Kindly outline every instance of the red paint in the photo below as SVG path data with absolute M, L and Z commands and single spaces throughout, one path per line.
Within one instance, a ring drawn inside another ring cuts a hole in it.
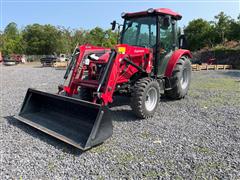
M 91 89 L 92 94 L 94 97 L 92 103 L 99 103 L 98 98 L 103 106 L 107 105 L 113 101 L 112 98 L 117 86 L 117 88 L 122 87 L 124 88 L 131 85 L 132 77 L 144 77 L 151 74 L 153 69 L 153 53 L 152 49 L 135 46 L 131 46 L 126 44 L 120 44 L 115 46 L 115 50 L 117 53 L 110 68 L 106 78 L 99 92 L 97 92 L 101 78 L 102 72 L 101 72 L 107 64 L 109 60 L 111 50 L 108 48 L 98 47 L 90 45 L 85 45 L 79 46 L 80 53 L 77 58 L 73 68 L 71 77 L 68 86 L 64 86 L 64 91 L 70 96 L 78 93 L 79 86 Z M 192 57 L 191 53 L 187 50 L 179 49 L 174 52 L 169 61 L 166 69 L 165 76 L 167 77 L 171 77 L 174 68 L 179 58 L 184 55 Z M 164 8 L 154 9 L 153 15 L 169 15 L 177 20 L 181 19 L 181 15 L 169 9 Z M 147 11 L 141 11 L 143 12 L 131 13 L 127 13 L 124 18 L 139 16 L 145 16 L 149 15 Z M 88 58 L 91 53 L 96 54 L 99 58 L 98 60 L 94 59 Z M 88 79 L 87 80 L 83 78 L 83 74 L 87 74 Z M 134 64 L 129 64 L 124 59 L 126 58 Z M 86 58 L 88 63 L 84 64 Z M 141 68 L 140 70 L 136 68 L 136 66 Z
M 77 58 L 76 63 L 72 72 L 71 78 L 69 82 L 68 88 L 65 89 L 67 89 L 66 93 L 70 96 L 71 96 L 78 93 L 78 83 L 79 79 L 82 79 L 83 74 L 83 70 L 86 68 L 84 67 L 83 66 L 81 71 L 79 71 L 80 65 L 82 62 L 85 56 L 88 54 L 101 51 L 110 51 L 110 49 L 108 48 L 99 47 L 90 45 L 81 45 L 83 46 L 79 46 L 80 53 Z
M 157 8 L 159 9 L 154 9 L 154 12 L 152 13 L 159 14 L 165 14 L 170 15 L 178 20 L 180 20 L 182 17 L 179 13 L 175 12 L 170 9 L 166 8 Z M 142 16 L 149 14 L 147 11 L 140 11 L 142 12 L 127 13 L 126 13 L 125 17 L 129 17 Z
M 125 83 L 129 83 L 129 80 L 137 73 L 141 73 L 138 69 L 131 65 L 126 63 L 123 59 L 127 58 L 140 67 L 145 70 L 148 74 L 152 72 L 152 64 L 153 58 L 152 51 L 148 48 L 126 45 L 128 44 L 120 44 L 115 47 L 117 52 L 119 47 L 124 47 L 126 50 L 124 54 L 118 53 L 115 58 L 110 71 L 104 85 L 101 89 L 100 97 L 102 100 L 102 104 L 106 105 L 114 100 L 112 98 L 116 87 Z M 80 52 L 76 64 L 73 70 L 69 85 L 64 87 L 64 91 L 70 96 L 78 93 L 78 86 L 89 88 L 96 92 L 99 84 L 98 79 L 98 71 L 95 70 L 99 66 L 103 66 L 107 64 L 109 57 L 110 49 L 92 46 L 89 45 L 79 46 Z M 175 66 L 178 60 L 181 56 L 186 55 L 192 58 L 190 51 L 181 49 L 174 52 L 170 59 L 166 69 L 165 76 L 170 77 Z M 80 68 L 81 63 L 89 54 L 94 53 L 100 53 L 101 52 L 102 54 L 97 61 L 91 60 L 89 65 L 84 65 Z M 83 73 L 84 71 L 88 73 L 88 80 L 83 80 Z M 92 101 L 95 102 L 96 98 Z
M 184 55 L 189 56 L 191 59 L 192 57 L 192 56 L 189 50 L 179 49 L 175 51 L 171 57 L 169 61 L 166 69 L 165 74 L 166 77 L 170 77 L 172 76 L 172 72 L 175 67 L 176 64 L 179 59 L 180 58 Z
M 115 47 L 117 52 L 118 47 L 124 47 L 126 50 L 124 54 L 120 54 L 118 53 L 111 68 L 110 72 L 104 86 L 101 90 L 101 99 L 103 100 L 103 104 L 106 105 L 110 102 L 112 102 L 112 97 L 114 92 L 117 85 L 121 85 L 124 83 L 128 83 L 131 77 L 136 73 L 138 73 L 139 70 L 133 66 L 126 63 L 123 59 L 126 58 L 130 59 L 132 62 L 141 67 L 149 74 L 152 70 L 152 53 L 150 49 L 146 48 L 138 47 L 134 46 L 130 46 L 126 44 L 120 44 Z M 96 90 L 98 86 L 98 80 L 96 80 L 98 75 L 96 69 L 98 65 L 104 66 L 108 62 L 110 49 L 88 45 L 79 46 L 80 52 L 73 70 L 69 85 L 64 87 L 64 91 L 70 96 L 78 93 L 78 87 L 80 86 L 90 88 Z M 83 64 L 83 60 L 91 53 L 96 53 L 100 52 L 104 53 L 102 54 L 97 61 L 91 60 L 89 66 L 83 65 L 81 69 L 79 65 Z M 88 80 L 83 79 L 83 71 L 87 71 L 88 75 Z

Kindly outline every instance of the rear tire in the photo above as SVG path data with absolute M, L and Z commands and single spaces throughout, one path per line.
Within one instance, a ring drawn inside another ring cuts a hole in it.
M 191 80 L 191 73 L 192 69 L 191 67 L 191 63 L 188 57 L 184 56 L 178 60 L 178 61 L 173 71 L 172 76 L 172 81 L 171 83 L 173 86 L 171 90 L 165 91 L 166 98 L 167 97 L 171 99 L 179 99 L 183 98 L 187 95 L 189 87 Z
M 158 106 L 160 97 L 160 89 L 159 85 L 157 81 L 151 78 L 146 77 L 146 78 L 139 79 L 135 84 L 133 90 L 131 100 L 131 107 L 134 112 L 138 117 L 143 118 L 149 118 L 153 116 Z

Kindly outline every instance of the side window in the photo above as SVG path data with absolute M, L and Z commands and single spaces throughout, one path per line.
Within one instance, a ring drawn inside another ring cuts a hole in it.
M 170 17 L 166 16 L 161 19 L 160 26 L 160 39 L 161 51 L 163 51 L 167 53 L 171 51 L 173 48 L 174 37 L 173 34 L 173 29 L 171 19 Z

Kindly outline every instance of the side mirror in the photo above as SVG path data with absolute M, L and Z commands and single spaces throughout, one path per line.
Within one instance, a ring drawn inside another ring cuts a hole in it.
M 116 21 L 115 20 L 111 23 L 112 27 L 112 28 L 110 29 L 115 30 L 116 26 Z
M 188 46 L 186 38 L 184 34 L 181 34 L 178 38 L 179 44 L 179 48 L 182 49 L 187 49 Z

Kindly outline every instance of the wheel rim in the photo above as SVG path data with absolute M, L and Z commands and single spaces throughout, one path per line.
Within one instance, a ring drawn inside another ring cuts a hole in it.
M 181 83 L 182 89 L 186 89 L 186 88 L 188 85 L 188 79 L 189 81 L 188 76 L 188 72 L 187 68 L 184 68 L 182 74 Z
M 157 97 L 158 99 L 157 90 L 153 87 L 152 87 L 149 89 L 148 90 L 146 94 L 145 107 L 148 111 L 152 111 L 156 106 L 158 100 Z

